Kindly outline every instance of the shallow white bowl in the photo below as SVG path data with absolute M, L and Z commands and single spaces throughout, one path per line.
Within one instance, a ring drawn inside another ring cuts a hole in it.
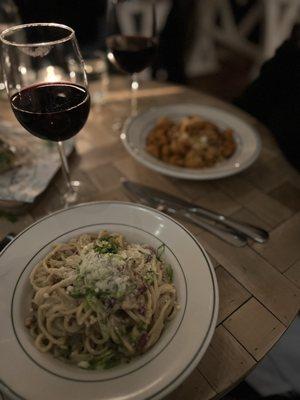
M 0 389 L 14 399 L 41 400 L 113 400 L 122 399 L 131 400 L 160 399 L 180 384 L 193 370 L 203 355 L 212 337 L 216 323 L 218 307 L 218 291 L 214 270 L 205 251 L 193 236 L 181 225 L 171 218 L 153 209 L 132 203 L 116 202 L 100 202 L 84 204 L 60 211 L 45 217 L 22 232 L 3 252 L 0 258 Z M 53 243 L 66 241 L 85 232 L 96 232 L 103 229 L 124 234 L 128 241 L 144 243 L 157 247 L 163 243 L 166 245 L 165 258 L 173 267 L 180 309 L 176 316 L 168 325 L 159 340 L 150 351 L 128 364 L 104 371 L 87 371 L 64 363 L 47 354 L 40 353 L 34 346 L 24 325 L 24 319 L 28 311 L 31 294 L 31 290 L 28 277 L 33 267 L 50 250 Z
M 249 167 L 257 158 L 261 149 L 261 142 L 258 134 L 252 127 L 236 116 L 226 111 L 221 110 L 215 107 L 192 104 L 179 104 L 154 108 L 143 113 L 132 119 L 127 123 L 121 138 L 126 149 L 134 158 L 142 164 L 151 169 L 166 175 L 178 178 L 197 180 L 206 180 L 222 178 L 230 176 L 240 172 Z M 195 169 L 186 168 L 170 165 L 152 156 L 145 151 L 146 143 L 146 139 L 149 133 L 155 126 L 159 118 L 164 117 L 177 121 L 184 117 L 190 115 L 194 115 L 202 117 L 214 123 L 221 129 L 230 128 L 234 130 L 234 136 L 237 146 L 235 153 L 229 158 L 209 168 Z

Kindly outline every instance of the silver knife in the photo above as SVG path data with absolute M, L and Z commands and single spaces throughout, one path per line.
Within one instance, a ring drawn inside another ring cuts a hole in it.
M 200 216 L 194 215 L 190 212 L 174 205 L 173 206 L 169 206 L 165 204 L 153 197 L 149 197 L 141 192 L 140 194 L 139 188 L 132 187 L 137 184 L 127 181 L 122 182 L 124 188 L 125 188 L 131 199 L 136 200 L 143 204 L 150 206 L 159 210 L 173 215 L 184 219 L 189 222 L 199 226 L 215 235 L 216 236 L 230 244 L 239 247 L 245 246 L 247 243 L 246 237 L 242 234 L 238 233 L 233 230 L 212 225 L 204 220 Z
M 163 206 L 168 207 L 174 207 L 178 209 L 182 209 L 190 213 L 194 218 L 197 215 L 216 222 L 231 229 L 233 231 L 250 238 L 259 243 L 264 243 L 269 237 L 268 233 L 262 229 L 249 224 L 239 222 L 233 219 L 199 206 L 156 189 L 135 182 L 127 181 L 123 181 L 123 186 L 129 191 L 140 197 L 144 197 L 147 199 L 151 199 Z

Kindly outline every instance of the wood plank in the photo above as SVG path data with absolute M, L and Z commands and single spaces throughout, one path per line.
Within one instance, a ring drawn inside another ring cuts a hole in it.
M 248 301 L 229 317 L 223 324 L 226 328 L 247 350 L 256 360 L 260 360 L 272 347 L 286 330 L 286 327 L 255 299 L 252 298 Z
M 291 210 L 280 203 L 276 200 L 269 196 L 261 192 L 257 191 L 250 199 L 245 201 L 243 205 L 253 213 L 270 225 L 271 227 L 275 227 L 281 223 L 289 218 L 293 214 Z
M 223 267 L 220 266 L 216 268 L 216 274 L 218 282 L 220 300 L 219 301 L 219 308 L 218 323 L 223 321 L 232 313 L 236 310 L 251 297 L 251 294 L 236 281 Z
M 294 185 L 292 186 L 298 187 L 296 188 L 300 189 L 300 175 L 298 171 L 294 170 L 293 169 L 293 173 L 290 174 L 288 178 L 288 181 Z
M 250 183 L 241 178 L 241 173 L 239 177 L 233 177 L 223 182 L 218 182 L 217 186 L 225 193 L 261 219 L 266 222 L 269 226 L 274 227 L 286 220 L 292 215 L 292 211 L 271 197 L 257 189 Z
M 271 229 L 271 226 L 265 221 L 260 218 L 255 214 L 249 210 L 243 207 L 236 212 L 231 215 L 231 217 L 243 223 L 248 223 L 266 230 L 268 233 Z
M 203 191 L 200 196 L 194 199 L 194 202 L 200 206 L 204 207 L 216 212 L 221 213 L 227 216 L 231 215 L 231 214 L 236 212 L 242 207 L 230 197 L 226 194 L 218 190 L 215 190 L 207 193 Z
M 165 177 L 162 175 L 158 174 L 154 171 L 152 171 L 136 162 L 134 159 L 129 156 L 128 157 L 118 160 L 114 162 L 114 166 L 118 169 L 123 176 L 131 180 L 168 192 L 174 195 L 180 197 L 184 197 L 179 187 L 176 187 L 169 178 Z
M 181 93 L 186 90 L 182 87 L 173 85 L 175 86 L 167 86 L 163 87 L 139 89 L 136 96 L 140 99 L 148 97 L 166 96 L 182 94 Z M 121 102 L 130 100 L 131 96 L 131 92 L 128 88 L 128 90 L 124 90 L 108 91 L 105 101 L 109 102 L 113 101 L 114 102 L 121 101 Z
M 266 244 L 262 245 L 257 243 L 252 244 L 253 248 L 281 272 L 285 271 L 300 258 L 300 249 L 299 245 L 300 235 L 300 212 L 271 232 L 269 240 Z
M 276 145 L 278 150 L 277 151 L 277 155 L 272 165 L 271 166 L 273 171 L 272 172 L 272 176 L 275 172 L 279 175 L 285 174 L 286 178 L 292 183 L 299 188 L 300 182 L 300 175 L 298 171 L 292 166 L 282 154 L 277 144 Z M 275 182 L 275 178 L 274 176 L 274 180 Z M 279 179 L 278 182 L 279 184 Z
M 121 159 L 128 156 L 123 147 L 122 143 L 112 143 L 104 145 L 100 147 L 95 147 L 91 150 L 85 153 L 84 156 L 79 159 L 78 166 L 82 171 L 89 172 L 97 168 L 100 169 L 102 165 L 105 165 Z
M 257 189 L 251 184 L 241 177 L 241 173 L 239 176 L 234 176 L 229 178 L 225 180 L 216 181 L 216 186 L 233 199 L 242 205 L 247 203 L 257 192 Z
M 234 248 L 230 245 L 207 233 L 199 228 L 192 227 L 193 232 L 202 244 L 231 275 L 252 294 L 284 324 L 289 325 L 298 311 L 300 298 L 300 292 L 298 288 L 256 252 L 247 246 L 242 248 Z
M 285 181 L 288 175 L 288 168 L 278 168 L 282 163 L 280 156 L 279 157 L 268 159 L 263 158 L 265 157 L 260 157 L 248 170 L 244 172 L 244 177 L 255 187 L 264 192 L 268 192 L 273 189 L 274 189 Z
M 191 201 L 197 198 L 201 197 L 202 194 L 207 194 L 211 192 L 215 192 L 216 189 L 213 183 L 208 181 L 197 181 L 181 180 L 173 178 L 170 178 L 171 182 L 176 186 L 180 188 L 187 197 Z
M 300 188 L 298 188 L 288 181 L 283 182 L 281 185 L 269 192 L 269 195 L 273 198 L 279 201 L 279 202 L 293 211 L 297 212 L 300 211 Z
M 214 398 L 216 394 L 214 390 L 204 378 L 196 368 L 187 379 L 176 389 L 172 393 L 165 397 L 164 396 L 164 400 L 181 400 L 185 399 L 190 400 L 208 400 Z
M 88 130 L 84 130 L 84 132 L 80 132 L 76 137 L 75 140 L 75 144 L 76 152 L 81 156 L 83 156 L 87 153 L 95 148 L 95 143 L 92 141 Z
M 83 131 L 76 135 L 75 140 L 77 152 L 81 154 L 84 154 L 96 148 L 100 148 L 103 146 L 107 146 L 117 144 L 119 141 L 119 136 L 113 134 L 112 125 L 112 121 L 116 118 L 111 111 L 105 114 L 105 116 L 101 114 L 97 115 L 91 114 L 91 116 L 88 120 L 88 122 Z
M 261 157 L 264 161 L 268 161 L 276 158 L 281 155 L 279 154 L 277 143 L 275 148 L 272 147 L 271 149 L 265 146 L 262 147 L 261 152 Z
M 291 266 L 285 273 L 285 276 L 289 279 L 296 285 L 300 287 L 300 258 L 296 263 Z M 299 305 L 299 310 L 300 308 L 300 303 Z
M 251 370 L 256 363 L 254 359 L 221 324 L 216 330 L 212 341 L 198 367 L 199 370 L 207 380 L 217 393 L 221 393 L 234 384 Z
M 110 164 L 104 164 L 90 171 L 89 176 L 91 180 L 98 189 L 102 192 L 108 192 L 119 187 L 120 185 L 120 181 L 122 174 L 113 164 L 109 163 Z
M 119 186 L 118 188 L 110 191 L 109 192 L 101 193 L 101 200 L 111 200 L 120 201 L 131 202 L 131 201 L 127 195 L 125 193 Z
M 215 269 L 220 265 L 218 261 L 210 254 L 208 253 L 209 258 L 212 264 Z
M 40 197 L 35 200 L 35 204 L 30 210 L 30 214 L 34 220 L 41 218 L 50 213 L 63 207 L 62 197 L 59 189 L 55 184 L 57 177 L 53 182 Z

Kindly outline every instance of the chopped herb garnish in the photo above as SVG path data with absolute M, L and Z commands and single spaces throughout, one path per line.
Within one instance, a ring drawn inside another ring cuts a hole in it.
M 66 346 L 64 348 L 60 348 L 59 351 L 59 355 L 64 358 L 67 359 L 69 359 L 70 356 L 72 351 L 72 346 L 70 345 Z
M 113 350 L 108 350 L 101 356 L 93 359 L 89 361 L 89 368 L 87 369 L 96 370 L 105 369 L 109 369 L 117 365 L 121 362 L 121 356 Z
M 173 281 L 173 270 L 171 266 L 170 265 L 166 265 L 166 274 L 170 283 L 174 282 Z
M 88 289 L 85 294 L 85 298 L 87 303 L 90 308 L 93 308 L 95 305 L 96 295 L 95 297 L 95 292 L 91 291 L 93 290 Z
M 117 365 L 121 362 L 121 359 L 119 357 L 115 356 L 112 357 L 107 359 L 103 361 L 103 369 L 109 369 Z
M 73 289 L 70 293 L 70 296 L 76 299 L 77 298 L 83 297 L 85 293 L 81 290 L 77 289 Z
M 165 244 L 162 244 L 157 248 L 156 253 L 156 257 L 160 262 L 161 260 L 161 258 L 163 254 L 165 251 Z
M 154 282 L 154 271 L 147 271 L 145 275 L 145 278 L 144 278 L 146 282 L 148 285 L 152 285 Z
M 137 327 L 140 332 L 147 331 L 148 326 L 144 322 L 140 322 Z
M 109 253 L 116 254 L 118 251 L 118 246 L 114 239 L 111 237 L 104 237 L 106 238 L 101 238 L 101 239 L 94 248 L 95 251 L 100 254 L 105 254 Z

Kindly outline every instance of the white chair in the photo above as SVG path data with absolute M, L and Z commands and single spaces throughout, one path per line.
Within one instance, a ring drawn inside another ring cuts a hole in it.
M 186 66 L 187 72 L 189 76 L 215 71 L 218 67 L 218 63 L 216 49 L 218 43 L 241 52 L 252 58 L 256 69 L 267 59 L 273 56 L 276 49 L 289 35 L 294 24 L 299 20 L 300 8 L 300 0 L 259 0 L 250 8 L 245 16 L 237 23 L 234 18 L 233 10 L 231 5 L 230 0 L 199 0 L 199 3 L 197 12 L 199 17 L 195 42 Z M 258 23 L 262 26 L 261 35 L 257 44 L 250 41 L 248 36 Z M 249 0 L 240 0 L 240 4 L 245 4 Z M 220 20 L 217 25 L 217 18 Z
M 136 34 L 135 29 L 135 24 L 134 22 L 137 15 L 139 16 L 142 24 L 141 28 L 140 33 L 148 34 L 151 30 L 152 19 L 148 12 L 148 8 L 143 6 L 143 3 L 149 4 L 148 0 L 142 1 L 135 1 L 124 3 L 122 9 L 122 13 L 118 16 L 121 27 L 124 31 L 129 32 L 133 35 Z M 160 32 L 165 25 L 166 19 L 171 7 L 171 0 L 160 0 L 155 2 L 156 8 L 156 12 L 157 32 Z

